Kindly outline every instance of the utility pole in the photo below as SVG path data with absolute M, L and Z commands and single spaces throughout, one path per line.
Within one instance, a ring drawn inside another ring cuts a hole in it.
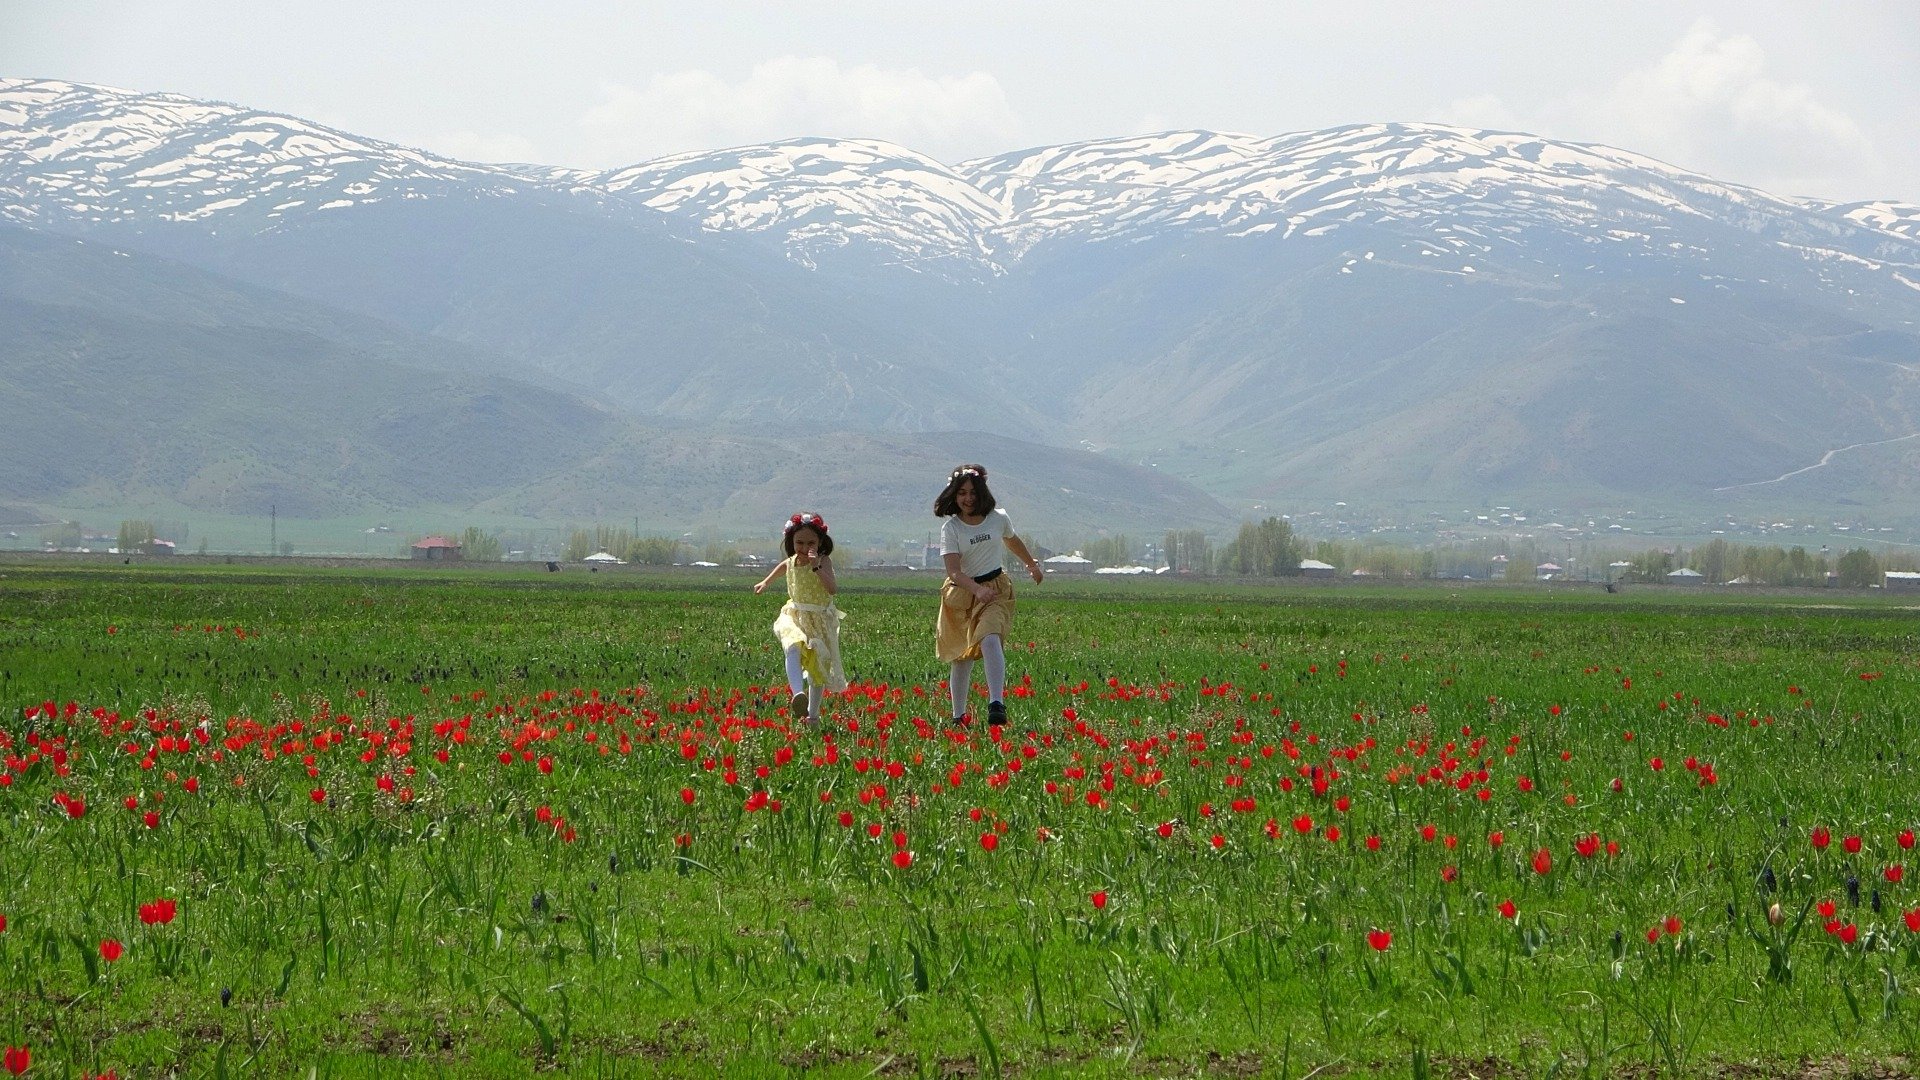
M 269 555 L 278 554 L 277 533 L 277 503 L 270 504 L 270 546 Z

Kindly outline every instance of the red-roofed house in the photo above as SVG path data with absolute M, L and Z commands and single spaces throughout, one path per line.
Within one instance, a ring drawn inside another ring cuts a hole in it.
M 427 537 L 411 545 L 411 558 L 416 559 L 452 561 L 461 559 L 461 544 L 443 536 L 436 535 Z

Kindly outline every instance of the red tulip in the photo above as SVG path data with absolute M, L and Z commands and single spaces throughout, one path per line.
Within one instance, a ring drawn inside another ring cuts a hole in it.
M 1904 874 L 1903 866 L 1897 864 L 1886 867 L 1883 873 L 1885 878 L 1888 882 L 1897 884 L 1902 881 Z
M 1824 850 L 1831 842 L 1831 835 L 1829 830 L 1822 825 L 1813 829 L 1811 836 L 1812 847 Z
M 1849 835 L 1843 840 L 1842 845 L 1845 852 L 1849 854 L 1856 854 L 1862 849 L 1862 838 L 1856 835 Z
M 1107 906 L 1108 898 L 1108 894 L 1103 890 L 1092 892 L 1089 898 L 1094 908 L 1099 909 L 1103 909 Z
M 998 847 L 999 836 L 990 830 L 981 834 L 979 842 L 983 850 L 990 852 L 994 851 Z
M 149 903 L 139 905 L 138 914 L 143 924 L 152 925 L 170 923 L 175 918 L 177 910 L 177 901 L 166 898 L 158 898 Z
M 1670 936 L 1677 936 L 1680 932 L 1682 928 L 1682 921 L 1676 916 L 1668 916 L 1664 921 L 1663 927 L 1666 933 Z
M 902 870 L 909 868 L 913 861 L 913 853 L 909 850 L 902 850 L 894 851 L 892 858 L 893 865 Z
M 0 1060 L 7 1072 L 16 1076 L 25 1073 L 31 1066 L 31 1047 L 10 1045 L 5 1048 L 4 1055 Z
M 1501 916 L 1506 919 L 1514 919 L 1517 915 L 1517 908 L 1514 902 L 1510 899 L 1505 899 L 1500 905 L 1498 909 Z
M 1541 848 L 1535 854 L 1532 861 L 1532 868 L 1537 875 L 1547 875 L 1552 867 L 1552 859 L 1549 849 Z
M 118 960 L 122 955 L 124 950 L 122 944 L 114 939 L 103 939 L 99 945 L 99 951 L 101 956 L 110 963 Z
M 1392 934 L 1388 931 L 1375 929 L 1368 932 L 1367 937 L 1368 944 L 1376 951 L 1383 952 L 1389 949 L 1392 943 Z

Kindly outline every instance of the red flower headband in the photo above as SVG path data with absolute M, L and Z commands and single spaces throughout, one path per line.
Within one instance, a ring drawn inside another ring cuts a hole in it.
M 811 528 L 824 535 L 828 532 L 828 526 L 825 520 L 817 514 L 805 513 L 796 513 L 790 517 L 783 529 L 783 536 L 790 534 L 799 528 L 806 527 Z

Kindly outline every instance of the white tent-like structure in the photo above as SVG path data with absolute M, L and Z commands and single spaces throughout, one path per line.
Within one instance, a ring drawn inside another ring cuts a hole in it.
M 599 551 L 584 557 L 583 562 L 602 564 L 624 564 L 624 561 L 605 551 Z

